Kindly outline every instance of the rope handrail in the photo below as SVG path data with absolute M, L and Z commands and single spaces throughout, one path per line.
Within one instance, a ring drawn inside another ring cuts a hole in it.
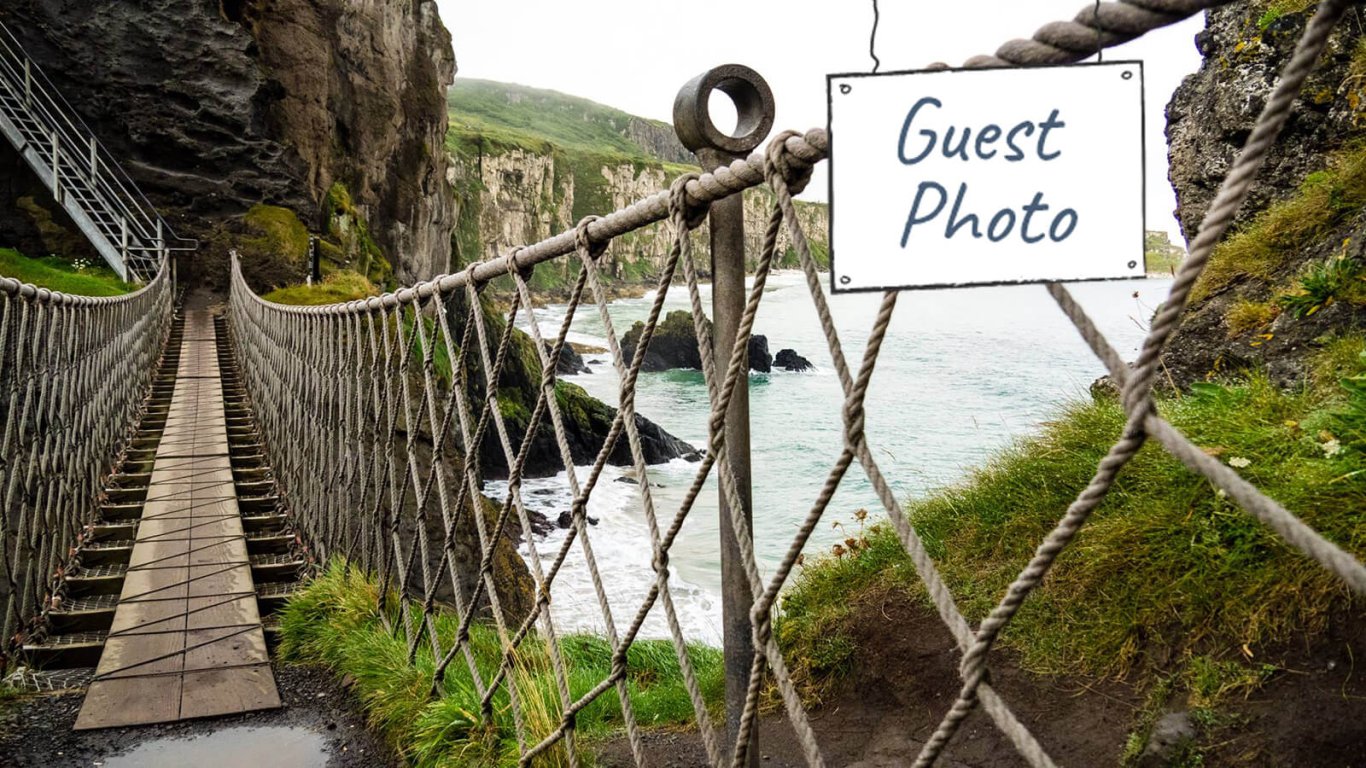
M 140 300 L 143 294 L 154 289 L 157 282 L 163 279 L 173 280 L 173 267 L 169 262 L 164 264 L 153 281 L 129 293 L 112 296 L 90 296 L 64 293 L 21 281 L 15 278 L 0 276 L 0 293 L 13 297 L 32 300 L 37 303 L 76 307 L 116 305 Z
M 464 271 L 439 276 L 378 296 L 333 304 L 306 306 L 278 304 L 252 294 L 255 299 L 277 311 L 303 315 L 342 315 L 367 314 L 413 304 L 436 295 L 448 295 L 462 289 L 471 280 L 481 283 L 575 252 L 581 231 L 576 227 L 528 246 L 518 246 L 509 256 L 479 261 Z M 735 193 L 764 184 L 765 154 L 757 152 L 746 158 L 690 179 L 685 186 L 686 205 L 699 209 Z M 594 217 L 585 229 L 590 245 L 604 244 L 619 236 L 666 219 L 669 215 L 670 191 L 662 191 L 602 217 Z M 797 167 L 811 167 L 828 156 L 828 141 L 825 129 L 815 128 L 803 134 L 793 134 L 784 141 Z
M 47 628 L 40 619 L 66 590 L 63 574 L 72 569 L 71 552 L 99 516 L 99 501 L 115 460 L 131 442 L 171 327 L 175 289 L 173 268 L 168 261 L 148 284 L 133 293 L 110 297 L 75 296 L 0 277 L 0 667 L 9 661 L 20 643 L 42 638 Z

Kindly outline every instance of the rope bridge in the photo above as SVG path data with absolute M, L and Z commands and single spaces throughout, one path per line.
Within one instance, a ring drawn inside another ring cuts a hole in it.
M 427 648 L 435 660 L 434 689 L 455 665 L 467 667 L 489 723 L 496 700 L 509 702 L 523 765 L 557 750 L 573 764 L 584 762 L 576 741 L 576 714 L 599 698 L 616 696 L 635 763 L 647 762 L 628 689 L 628 654 L 651 610 L 662 610 L 710 765 L 747 766 L 762 684 L 771 679 L 809 764 L 826 765 L 819 744 L 771 631 L 775 602 L 840 482 L 855 464 L 866 475 L 962 655 L 960 690 L 914 764 L 934 765 L 969 712 L 980 706 L 1033 767 L 1055 764 L 989 681 L 992 644 L 1108 492 L 1116 476 L 1147 440 L 1155 441 L 1360 595 L 1366 593 L 1366 567 L 1192 443 L 1158 415 L 1151 392 L 1161 353 L 1179 323 L 1191 289 L 1242 201 L 1347 1 L 1324 0 L 1212 205 L 1134 366 L 1127 366 L 1061 284 L 1047 289 L 1121 386 L 1127 422 L 1121 437 L 990 614 L 976 628 L 964 617 L 879 468 L 865 435 L 864 401 L 898 297 L 885 293 L 861 360 L 846 359 L 793 198 L 830 151 L 826 132 L 782 133 L 764 151 L 706 174 L 681 176 L 667 191 L 537 244 L 380 297 L 324 307 L 289 307 L 266 302 L 250 292 L 234 259 L 229 310 L 232 339 L 280 485 L 302 532 L 321 558 L 342 557 L 380 578 L 381 611 L 407 641 L 410 657 Z M 96 514 L 102 479 L 130 437 L 172 322 L 173 280 L 166 267 L 140 292 L 113 299 L 72 298 L 0 278 L 0 593 L 4 642 L 32 625 L 57 587 L 69 549 Z M 705 484 L 714 474 L 729 509 L 749 511 L 728 457 L 724 418 L 748 369 L 746 349 L 781 238 L 796 251 L 843 390 L 844 444 L 780 564 L 764 578 L 758 571 L 744 514 L 730 516 L 752 609 L 754 657 L 737 732 L 729 735 L 704 702 L 671 593 L 670 553 Z M 645 597 L 633 611 L 613 613 L 585 514 L 615 445 L 625 440 L 638 477 L 647 470 L 635 418 L 635 390 L 644 356 L 670 290 L 687 292 L 711 408 L 707 451 L 677 509 L 659 509 L 647 481 L 637 487 L 655 572 Z M 690 237 L 711 204 L 762 184 L 775 197 L 734 346 L 715 351 L 700 299 L 699 268 Z M 1074 21 L 1052 24 L 966 66 L 1033 65 L 1073 62 L 1221 3 L 1217 0 L 1128 0 L 1087 5 Z M 572 322 L 580 312 L 598 313 L 621 384 L 617 412 L 602 448 L 587 470 L 575 466 L 555 388 L 555 368 Z M 527 547 L 536 600 L 523 612 L 504 610 L 496 550 L 511 525 L 535 543 L 521 480 L 535 436 L 552 434 L 573 496 L 569 535 L 552 555 Z M 496 381 L 514 347 L 514 328 L 534 304 L 529 282 L 536 265 L 563 256 L 580 266 L 560 330 L 548 340 L 534 321 L 527 324 L 543 374 L 523 438 L 515 439 L 501 410 Z M 654 224 L 668 228 L 672 243 L 635 354 L 626 359 L 609 314 L 601 263 L 616 236 Z M 572 686 L 550 604 L 558 576 L 573 557 L 590 575 L 612 653 L 611 671 L 585 691 Z M 533 640 L 547 649 L 558 703 L 550 733 L 532 733 L 515 669 L 518 652 Z M 505 496 L 486 509 L 478 456 L 488 440 L 500 451 L 510 473 Z M 477 663 L 469 629 L 488 607 L 502 657 L 493 669 Z M 516 289 L 501 326 L 483 315 L 479 296 L 488 282 L 506 275 Z M 449 645 L 437 630 L 435 615 L 449 601 L 460 623 Z M 460 552 L 473 539 L 475 557 Z
M 1248 141 L 1213 204 L 1132 369 L 1121 359 L 1061 284 L 1047 289 L 1121 387 L 1127 420 L 1123 434 L 994 609 L 976 628 L 964 617 L 879 468 L 865 437 L 864 400 L 898 296 L 885 293 L 861 360 L 846 359 L 793 198 L 829 151 L 825 132 L 782 133 L 762 152 L 708 174 L 681 176 L 669 190 L 535 245 L 384 296 L 329 306 L 289 307 L 266 302 L 249 291 L 235 262 L 230 307 L 233 337 L 284 492 L 321 557 L 341 556 L 380 576 L 382 601 L 391 590 L 418 598 L 398 600 L 396 623 L 413 656 L 425 643 L 436 660 L 434 687 L 454 664 L 467 665 L 489 720 L 495 695 L 504 690 L 512 708 L 522 765 L 558 747 L 576 765 L 575 715 L 601 696 L 618 696 L 634 759 L 647 762 L 627 687 L 627 654 L 651 609 L 662 609 L 710 764 L 746 766 L 763 682 L 771 678 L 810 765 L 826 762 L 770 627 L 776 599 L 843 477 L 856 462 L 866 475 L 962 654 L 960 691 L 914 764 L 933 765 L 970 711 L 980 706 L 1032 766 L 1052 766 L 1053 760 L 988 681 L 990 652 L 995 640 L 1109 490 L 1118 473 L 1146 441 L 1154 440 L 1306 555 L 1366 595 L 1366 567 L 1185 438 L 1158 414 L 1151 394 L 1160 354 L 1179 323 L 1188 295 L 1243 199 L 1346 2 L 1326 0 L 1315 14 Z M 731 745 L 703 701 L 671 593 L 669 554 L 707 479 L 714 473 L 731 509 L 746 509 L 727 458 L 724 419 L 739 380 L 748 374 L 748 342 L 782 234 L 796 251 L 843 390 L 844 446 L 779 566 L 762 579 L 742 515 L 732 515 L 747 587 L 753 595 L 754 659 L 738 733 Z M 647 481 L 637 487 L 656 574 L 645 598 L 633 612 L 613 613 L 586 521 L 586 509 L 616 442 L 626 439 L 639 478 L 647 471 L 634 416 L 636 383 L 669 291 L 686 290 L 711 405 L 708 449 L 680 506 L 667 512 L 658 508 Z M 709 204 L 763 183 L 775 197 L 735 345 L 715 353 L 699 292 L 699 270 L 688 233 L 700 225 Z M 576 315 L 596 311 L 621 383 L 617 415 L 596 460 L 586 470 L 575 467 L 555 391 L 555 365 Z M 968 66 L 1071 62 L 1217 3 L 1199 0 L 1146 0 L 1090 6 L 1074 22 L 1052 25 Z M 500 408 L 497 381 L 513 345 L 513 328 L 534 303 L 529 280 L 536 264 L 565 255 L 581 267 L 557 335 L 544 339 L 537 322 L 527 323 L 543 373 L 525 437 L 516 442 Z M 626 359 L 609 313 L 601 263 L 615 236 L 661 221 L 671 230 L 672 245 L 633 357 Z M 570 557 L 581 558 L 591 578 L 612 652 L 611 672 L 587 691 L 572 690 L 550 605 L 558 575 Z M 569 535 L 551 557 L 538 553 L 521 488 L 526 457 L 542 425 L 554 435 L 573 498 Z M 560 708 L 554 729 L 538 738 L 530 735 L 514 672 L 518 650 L 533 634 L 547 644 Z M 501 608 L 493 548 L 514 520 L 525 534 L 537 599 L 525 617 L 508 616 Z M 508 488 L 494 516 L 482 512 L 479 446 L 492 435 L 509 468 Z M 486 600 L 503 654 L 495 671 L 477 665 L 468 630 Z M 498 333 L 480 311 L 480 292 L 492 279 L 507 275 L 516 289 Z M 451 592 L 460 627 L 449 647 L 436 631 L 437 594 Z M 480 551 L 474 562 L 455 556 L 461 523 L 474 522 Z M 454 382 L 440 382 L 443 359 Z

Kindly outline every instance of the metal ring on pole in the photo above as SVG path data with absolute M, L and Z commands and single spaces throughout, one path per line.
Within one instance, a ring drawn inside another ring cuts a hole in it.
M 732 155 L 741 155 L 755 149 L 771 131 L 774 120 L 774 99 L 769 85 L 754 69 L 738 64 L 728 64 L 712 68 L 692 79 L 681 88 L 675 100 L 673 113 L 675 129 L 683 145 L 692 152 L 716 150 Z M 736 106 L 737 124 L 733 135 L 723 132 L 715 126 L 710 114 L 709 99 L 714 90 L 719 90 L 729 96 Z

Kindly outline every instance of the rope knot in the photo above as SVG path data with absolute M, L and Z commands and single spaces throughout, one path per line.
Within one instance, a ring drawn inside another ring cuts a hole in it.
M 669 201 L 670 221 L 683 232 L 688 232 L 701 226 L 710 208 L 709 204 L 697 204 L 690 199 L 687 192 L 687 184 L 700 178 L 699 173 L 686 173 L 675 179 L 670 186 L 669 195 Z
M 475 277 L 475 270 L 483 262 L 474 262 L 469 265 L 460 273 L 464 275 L 466 285 L 476 294 L 483 289 L 483 284 Z
M 594 222 L 600 220 L 601 216 L 590 215 L 583 217 L 575 226 L 575 240 L 576 248 L 580 253 L 585 254 L 594 261 L 598 260 L 607 249 L 608 241 L 594 243 L 588 233 L 589 226 Z
M 765 174 L 770 184 L 774 186 L 777 179 L 781 179 L 791 194 L 796 195 L 803 191 L 811 179 L 813 168 L 810 164 L 794 156 L 786 145 L 787 139 L 803 136 L 799 132 L 788 130 L 780 133 L 769 142 L 765 152 L 766 169 Z
M 611 676 L 616 679 L 625 679 L 628 672 L 627 645 L 623 644 L 613 655 L 611 661 Z
M 652 567 L 657 574 L 666 574 L 669 566 L 669 556 L 667 550 L 659 550 L 655 555 L 652 561 Z
M 513 248 L 504 258 L 508 274 L 514 275 L 524 283 L 530 280 L 534 271 L 535 264 L 519 265 L 517 260 L 519 255 L 527 248 L 519 245 Z

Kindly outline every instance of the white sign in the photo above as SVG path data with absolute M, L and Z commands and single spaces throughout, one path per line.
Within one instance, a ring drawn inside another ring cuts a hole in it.
M 830 189 L 832 288 L 835 292 L 1132 277 L 1143 277 L 1144 185 L 1142 64 L 1136 61 L 1054 67 L 829 75 Z

